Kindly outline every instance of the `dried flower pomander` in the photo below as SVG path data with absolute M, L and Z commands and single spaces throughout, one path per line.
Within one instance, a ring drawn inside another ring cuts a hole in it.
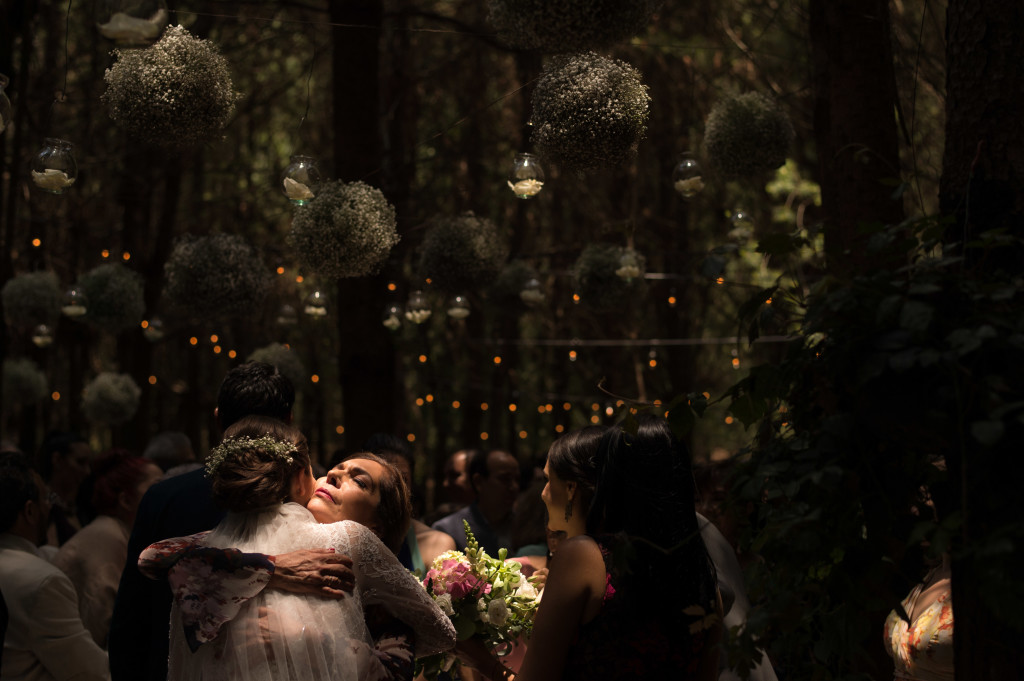
M 601 312 L 613 310 L 620 310 L 635 296 L 644 290 L 644 279 L 638 276 L 628 279 L 621 276 L 619 272 L 623 266 L 622 261 L 624 255 L 635 253 L 642 267 L 642 257 L 633 251 L 607 244 L 592 244 L 585 249 L 578 258 L 574 270 L 576 289 L 582 304 L 593 310 Z
M 164 267 L 166 279 L 165 294 L 170 302 L 186 312 L 191 318 L 229 317 L 250 314 L 262 305 L 269 287 L 271 276 L 258 252 L 240 235 L 216 234 L 207 236 L 185 235 L 178 240 Z
M 38 402 L 45 398 L 49 393 L 46 375 L 35 362 L 30 359 L 22 357 L 8 358 L 3 361 L 2 380 L 5 407 L 10 406 L 22 406 Z
M 111 118 L 134 137 L 160 146 L 189 146 L 216 139 L 229 121 L 239 95 L 234 90 L 227 62 L 213 42 L 196 38 L 179 25 L 168 28 L 161 39 L 150 47 L 139 50 L 113 50 L 118 60 L 103 76 L 108 86 L 101 99 L 109 106 Z
M 272 343 L 254 351 L 248 356 L 247 361 L 258 361 L 277 367 L 281 374 L 290 380 L 294 386 L 301 387 L 308 383 L 308 375 L 297 352 L 288 346 L 278 343 Z
M 7 281 L 1 291 L 5 319 L 8 325 L 23 330 L 28 330 L 40 324 L 54 325 L 59 318 L 61 294 L 57 276 L 51 272 L 32 272 L 18 275 Z
M 420 255 L 418 273 L 425 278 L 429 278 L 437 289 L 445 293 L 455 294 L 484 287 L 499 272 L 507 257 L 505 240 L 492 221 L 479 217 L 470 212 L 457 216 L 445 216 L 436 218 L 429 229 L 419 250 Z
M 115 263 L 107 263 L 99 266 L 83 275 L 79 280 L 77 285 L 85 294 L 89 302 L 87 313 L 80 319 L 97 328 L 113 331 L 118 331 L 139 325 L 145 312 L 144 290 L 141 276 L 123 265 Z
M 646 132 L 650 98 L 637 70 L 624 62 L 603 57 L 592 52 L 577 55 L 556 57 L 544 68 L 532 96 L 534 132 L 532 138 L 541 155 L 570 170 L 580 172 L 597 168 L 617 165 L 632 156 Z
M 604 50 L 627 40 L 644 31 L 661 0 L 490 0 L 488 4 L 490 21 L 502 39 L 518 49 L 535 49 L 549 53 L 579 52 L 589 50 Z
M 715 104 L 708 117 L 705 128 L 705 144 L 710 162 L 726 177 L 744 177 L 778 168 L 784 164 L 794 139 L 795 133 L 788 115 L 773 99 L 760 93 L 752 92 L 741 95 L 726 97 Z
M 111 372 L 101 372 L 84 389 L 82 400 L 83 413 L 89 421 L 102 424 L 117 425 L 127 422 L 133 418 L 138 408 L 141 390 L 130 375 Z
M 357 277 L 375 273 L 400 239 L 396 229 L 396 216 L 394 208 L 379 190 L 361 182 L 332 181 L 321 185 L 318 193 L 304 205 L 297 207 L 288 239 L 304 268 L 325 278 Z

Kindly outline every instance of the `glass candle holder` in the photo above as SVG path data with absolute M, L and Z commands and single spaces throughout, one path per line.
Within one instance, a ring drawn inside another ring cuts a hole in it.
M 298 323 L 298 314 L 295 308 L 289 304 L 283 304 L 278 311 L 275 320 L 276 324 L 284 327 L 293 326 Z
M 531 277 L 524 285 L 519 295 L 523 303 L 531 307 L 539 306 L 545 302 L 546 296 L 539 280 Z
M 464 319 L 471 314 L 471 307 L 467 297 L 463 295 L 454 295 L 449 301 L 447 305 L 446 312 L 448 316 L 454 319 Z
M 543 188 L 545 176 L 543 168 L 540 164 L 538 156 L 528 153 L 521 153 L 516 155 L 513 166 L 508 179 L 508 186 L 519 199 L 530 199 L 537 195 Z
M 382 318 L 382 325 L 392 331 L 396 331 L 401 327 L 404 314 L 403 305 L 396 303 L 386 305 Z
M 162 0 L 98 0 L 96 8 L 96 24 L 101 35 L 114 42 L 120 47 L 145 47 L 155 42 L 160 38 L 168 24 L 169 16 L 166 2 Z
M 302 205 L 306 203 L 314 197 L 321 180 L 320 172 L 316 161 L 313 157 L 301 155 L 294 155 L 290 157 L 290 162 L 282 174 L 281 183 L 282 192 L 293 204 Z
M 146 339 L 152 343 L 156 343 L 164 338 L 166 334 L 165 326 L 161 318 L 153 317 L 146 322 L 143 330 L 143 334 Z
M 304 301 L 304 313 L 310 317 L 319 318 L 326 317 L 328 313 L 326 296 L 321 291 L 314 291 L 307 296 Z
M 72 152 L 72 143 L 56 138 L 46 138 L 44 148 L 30 161 L 30 174 L 33 184 L 41 190 L 55 194 L 62 194 L 77 180 L 77 165 Z
M 85 315 L 87 311 L 87 299 L 81 288 L 73 287 L 65 291 L 62 297 L 61 308 L 62 313 L 68 317 L 75 318 Z
M 672 172 L 672 181 L 674 189 L 686 200 L 690 200 L 702 192 L 705 186 L 702 177 L 702 168 L 693 155 L 687 152 L 681 155 L 679 161 Z
M 34 328 L 31 334 L 31 340 L 36 347 L 44 348 L 50 346 L 54 340 L 52 330 L 47 324 L 40 324 Z
M 411 293 L 406 305 L 404 316 L 409 321 L 416 324 L 421 324 L 427 321 L 431 317 L 432 313 L 427 297 L 422 291 L 416 290 Z
M 9 85 L 9 78 L 0 72 L 0 134 L 4 131 L 12 119 L 13 116 L 11 103 L 5 92 L 6 87 Z

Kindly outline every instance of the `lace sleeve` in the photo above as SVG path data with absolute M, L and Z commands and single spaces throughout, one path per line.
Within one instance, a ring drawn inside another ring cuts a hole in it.
M 332 543 L 338 550 L 346 552 L 352 558 L 357 587 L 361 591 L 364 606 L 381 605 L 392 616 L 409 625 L 415 632 L 416 656 L 421 657 L 452 649 L 456 641 L 456 632 L 450 620 L 433 601 L 419 581 L 400 563 L 397 558 L 368 528 L 353 522 L 345 521 L 320 527 L 334 535 Z

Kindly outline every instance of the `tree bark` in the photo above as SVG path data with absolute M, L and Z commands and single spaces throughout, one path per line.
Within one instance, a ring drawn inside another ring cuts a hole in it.
M 898 137 L 895 113 L 897 96 L 891 44 L 888 0 L 811 0 L 809 8 L 815 88 L 815 136 L 818 150 L 819 180 L 826 223 L 825 242 L 830 271 L 851 273 L 880 265 L 867 259 L 864 247 L 869 236 L 861 227 L 866 225 L 899 223 L 903 218 L 902 203 L 893 199 L 893 186 L 882 181 L 899 177 Z
M 330 19 L 333 25 L 334 120 L 334 162 L 339 179 L 346 181 L 364 180 L 379 187 L 382 156 L 380 101 L 380 39 L 383 22 L 383 4 L 381 0 L 359 0 L 352 2 L 330 2 Z M 351 449 L 376 431 L 392 431 L 394 424 L 395 367 L 392 340 L 379 320 L 385 304 L 386 284 L 382 276 L 341 280 L 338 284 L 339 371 L 344 411 L 346 448 Z
M 983 0 L 950 0 L 947 9 L 947 44 L 946 143 L 940 187 L 940 210 L 952 223 L 947 234 L 955 242 L 969 242 L 988 230 L 1002 229 L 1019 238 L 1024 234 L 1024 87 L 1024 46 L 1019 29 L 1024 23 L 1024 7 L 1018 2 L 987 2 Z M 978 548 L 994 542 L 1024 513 L 1014 477 L 1005 475 L 1018 451 L 1010 444 L 988 449 L 976 445 L 962 452 L 956 447 L 947 463 L 960 492 L 959 504 L 965 518 L 960 538 L 966 550 L 955 553 L 952 568 L 956 678 L 981 681 L 1024 677 L 1024 655 L 1015 634 L 1019 627 L 1000 602 L 1013 598 L 994 585 L 986 574 L 1017 575 L 1020 569 L 1015 555 L 973 557 Z M 1019 275 L 1024 258 L 1024 248 L 1013 245 L 1001 247 L 981 264 L 974 253 L 967 253 L 969 269 L 1008 283 Z

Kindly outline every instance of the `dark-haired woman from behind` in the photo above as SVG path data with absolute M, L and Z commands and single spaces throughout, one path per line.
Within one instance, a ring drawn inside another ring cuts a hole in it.
M 97 644 L 106 649 L 111 617 L 119 582 L 126 561 L 128 540 L 138 506 L 145 491 L 163 475 L 162 470 L 149 460 L 122 450 L 113 450 L 100 458 L 92 465 L 95 477 L 90 503 L 98 516 L 75 534 L 60 548 L 53 561 L 72 581 L 77 592 L 81 619 Z
M 694 488 L 689 455 L 684 446 L 674 438 L 664 419 L 642 419 L 636 436 L 617 428 L 592 427 L 570 433 L 551 444 L 545 471 L 548 482 L 542 494 L 549 511 L 549 529 L 567 532 L 554 555 L 524 662 L 517 677 L 520 681 L 579 680 L 595 681 L 632 678 L 712 681 L 718 677 L 718 642 L 721 636 L 721 603 L 714 569 L 700 535 L 694 505 Z M 481 669 L 492 678 L 511 677 L 513 673 L 493 664 Z

